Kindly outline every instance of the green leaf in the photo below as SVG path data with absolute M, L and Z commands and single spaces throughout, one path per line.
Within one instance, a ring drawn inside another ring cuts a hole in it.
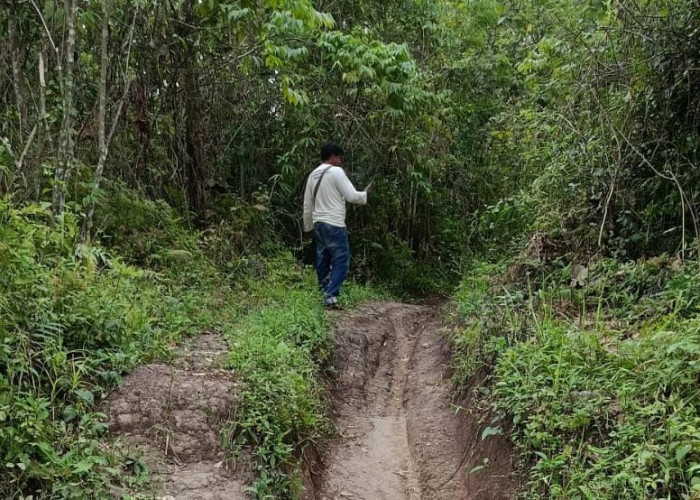
M 93 462 L 92 461 L 87 459 L 84 459 L 79 462 L 73 466 L 73 471 L 76 473 L 81 473 L 89 471 L 92 467 L 93 466 Z
M 679 462 L 683 461 L 685 457 L 689 454 L 692 449 L 692 445 L 690 444 L 686 444 L 682 446 L 679 446 L 676 450 L 675 456 L 677 461 Z
M 584 494 L 586 499 L 588 500 L 592 500 L 596 498 L 596 497 L 592 491 L 587 486 L 583 485 L 581 485 L 580 487 L 579 485 L 579 490 Z
M 232 21 L 237 21 L 245 17 L 249 14 L 250 10 L 249 8 L 237 9 L 229 8 L 227 14 L 226 14 L 229 21 L 234 22 Z
M 94 404 L 94 396 L 92 392 L 87 390 L 81 389 L 77 389 L 74 391 L 77 397 L 91 405 Z
M 483 432 L 482 431 L 481 441 L 483 441 L 489 437 L 494 435 L 498 435 L 502 434 L 502 428 L 499 426 L 495 427 L 489 427 L 485 428 Z

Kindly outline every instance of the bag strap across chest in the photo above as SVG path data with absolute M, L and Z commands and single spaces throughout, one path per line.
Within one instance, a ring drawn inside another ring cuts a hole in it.
M 321 174 L 319 178 L 314 187 L 312 202 L 312 206 L 314 210 L 315 208 L 317 194 L 324 176 L 329 171 L 332 166 L 328 166 Z

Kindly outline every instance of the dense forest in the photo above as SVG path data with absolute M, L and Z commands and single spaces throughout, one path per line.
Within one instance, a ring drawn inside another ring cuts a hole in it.
M 494 419 L 488 433 L 504 435 L 515 445 L 523 498 L 700 498 L 700 265 L 698 261 L 700 186 L 700 8 L 697 0 L 205 0 L 45 0 L 2 0 L 0 11 L 0 351 L 0 494 L 1 498 L 150 498 L 148 467 L 110 440 L 103 402 L 129 372 L 148 361 L 172 359 L 175 345 L 204 331 L 219 331 L 229 347 L 225 366 L 236 373 L 244 387 L 223 438 L 232 457 L 247 449 L 254 458 L 254 498 L 298 497 L 304 448 L 331 434 L 324 380 L 334 352 L 332 321 L 317 302 L 309 265 L 313 246 L 301 228 L 303 186 L 323 143 L 332 139 L 344 145 L 346 172 L 357 186 L 374 185 L 367 208 L 349 210 L 353 281 L 347 289 L 347 305 L 389 296 L 409 301 L 436 295 L 447 298 L 444 308 L 455 388 L 475 394 Z

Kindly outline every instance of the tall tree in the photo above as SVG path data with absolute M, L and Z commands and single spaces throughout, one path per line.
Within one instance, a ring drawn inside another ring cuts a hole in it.
M 99 155 L 93 178 L 92 192 L 88 202 L 82 232 L 83 243 L 90 237 L 95 209 L 96 197 L 99 191 L 105 164 L 109 153 L 109 149 L 120 119 L 123 106 L 127 98 L 131 84 L 130 69 L 130 60 L 133 31 L 133 23 L 130 29 L 128 37 L 127 52 L 124 63 L 123 94 L 116 104 L 116 109 L 113 113 L 113 121 L 108 135 L 106 130 L 107 110 L 107 75 L 109 63 L 109 29 L 112 5 L 110 0 L 102 0 L 102 9 L 101 55 L 100 60 L 100 77 L 98 95 L 98 145 Z M 134 23 L 138 14 L 138 8 L 134 15 Z
M 20 141 L 23 141 L 27 128 L 27 112 L 23 88 L 23 83 L 24 75 L 22 74 L 20 49 L 18 45 L 17 29 L 16 25 L 18 21 L 17 4 L 16 0 L 9 0 L 8 31 L 8 39 L 12 70 L 12 78 L 19 123 L 19 135 Z

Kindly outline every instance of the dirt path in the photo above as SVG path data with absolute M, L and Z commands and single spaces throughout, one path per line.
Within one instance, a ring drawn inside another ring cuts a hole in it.
M 338 378 L 334 393 L 334 412 L 341 437 L 331 444 L 323 459 L 324 472 L 316 481 L 315 498 L 321 500 L 337 500 L 504 499 L 512 497 L 517 484 L 512 472 L 512 451 L 506 440 L 499 436 L 488 439 L 488 446 L 477 437 L 487 424 L 463 413 L 457 414 L 451 402 L 449 381 L 446 376 L 449 354 L 442 332 L 442 325 L 434 308 L 390 303 L 372 303 L 344 317 L 337 330 L 337 361 Z M 473 472 L 474 467 L 484 464 L 485 457 L 489 466 Z
M 320 473 L 306 475 L 307 491 L 305 498 L 315 500 L 472 500 L 501 500 L 511 498 L 518 484 L 512 473 L 512 449 L 503 435 L 481 440 L 483 429 L 491 423 L 487 412 L 474 406 L 468 398 L 460 402 L 461 412 L 455 412 L 448 374 L 449 351 L 442 333 L 443 326 L 435 307 L 379 302 L 368 304 L 341 317 L 335 332 L 337 377 L 332 391 L 334 416 L 341 436 L 330 443 L 316 468 Z M 163 500 L 239 500 L 247 498 L 244 486 L 253 482 L 252 469 L 239 463 L 234 468 L 220 445 L 222 425 L 231 420 L 240 398 L 234 374 L 221 368 L 220 358 L 227 354 L 227 346 L 216 334 L 205 334 L 183 346 L 172 364 L 150 364 L 137 368 L 108 399 L 104 410 L 110 417 L 110 431 L 147 461 L 156 483 L 154 497 Z
M 230 371 L 219 369 L 221 359 L 227 352 L 227 346 L 217 334 L 205 334 L 183 345 L 172 365 L 156 363 L 139 367 L 125 379 L 123 386 L 109 396 L 105 411 L 110 417 L 110 432 L 142 457 L 149 467 L 155 483 L 154 497 L 164 500 L 246 500 L 245 485 L 250 483 L 250 472 L 243 467 L 233 468 L 227 459 L 229 455 L 220 448 L 220 428 L 229 421 L 238 401 L 238 391 L 235 379 Z

